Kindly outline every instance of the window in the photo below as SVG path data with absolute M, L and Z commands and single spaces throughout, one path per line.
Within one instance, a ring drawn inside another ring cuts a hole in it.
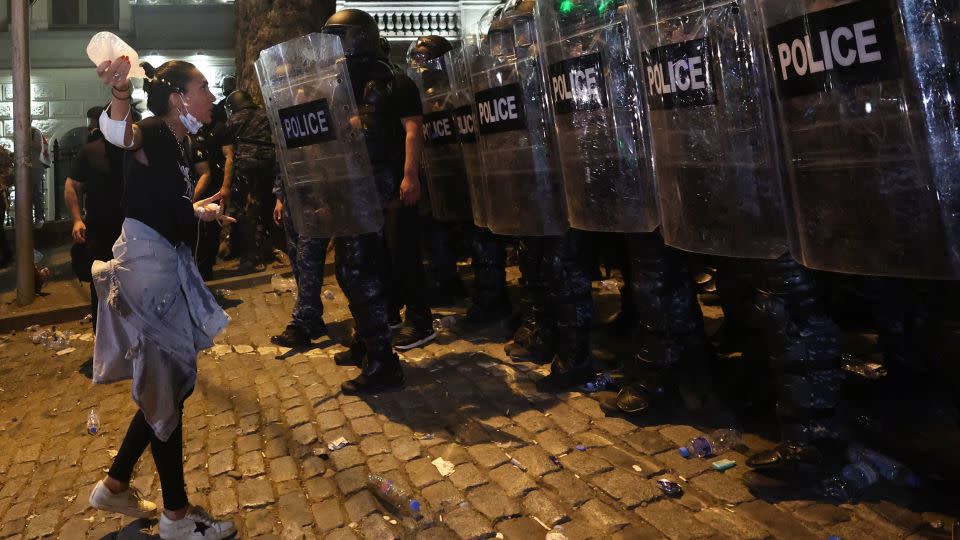
M 118 0 L 50 0 L 50 27 L 55 28 L 74 28 L 78 27 L 113 28 L 118 27 Z

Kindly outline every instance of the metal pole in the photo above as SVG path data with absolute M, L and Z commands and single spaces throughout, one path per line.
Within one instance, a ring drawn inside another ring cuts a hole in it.
M 35 291 L 33 253 L 34 247 L 32 209 L 33 190 L 29 167 L 38 156 L 31 156 L 31 124 L 30 109 L 31 93 L 28 36 L 29 28 L 29 0 L 10 0 L 11 16 L 10 26 L 12 41 L 12 54 L 15 161 L 15 231 L 17 303 L 22 306 L 34 302 Z

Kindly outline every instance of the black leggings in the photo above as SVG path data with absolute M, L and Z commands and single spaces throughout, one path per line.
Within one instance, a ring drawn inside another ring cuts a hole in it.
M 177 427 L 166 442 L 159 440 L 145 418 L 142 411 L 138 410 L 130 425 L 116 457 L 108 473 L 109 477 L 125 483 L 130 481 L 135 466 L 149 443 L 160 480 L 165 509 L 173 511 L 186 507 L 188 503 L 185 487 L 183 464 L 183 449 L 182 416 Z

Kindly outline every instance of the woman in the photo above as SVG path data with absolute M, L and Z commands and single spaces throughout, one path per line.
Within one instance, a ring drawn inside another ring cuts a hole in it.
M 114 99 L 99 121 L 106 140 L 127 150 L 124 159 L 123 209 L 125 218 L 121 235 L 113 247 L 113 261 L 95 261 L 91 272 L 99 295 L 97 336 L 94 354 L 94 382 L 103 383 L 132 378 L 133 399 L 139 406 L 107 477 L 98 483 L 90 495 L 90 506 L 136 517 L 150 517 L 158 512 L 155 503 L 144 500 L 130 484 L 133 468 L 149 444 L 162 486 L 164 509 L 158 523 L 161 539 L 223 539 L 237 532 L 231 522 L 215 520 L 198 507 L 189 506 L 184 485 L 183 462 L 182 408 L 196 381 L 197 352 L 212 345 L 214 337 L 225 327 L 229 319 L 203 284 L 189 248 L 195 240 L 198 221 L 233 221 L 222 215 L 216 196 L 195 203 L 185 138 L 211 119 L 213 96 L 203 75 L 190 63 L 170 60 L 155 70 L 144 63 L 147 106 L 155 116 L 134 124 L 129 122 L 131 86 L 128 77 L 131 67 L 125 56 L 99 65 L 96 73 L 111 90 Z

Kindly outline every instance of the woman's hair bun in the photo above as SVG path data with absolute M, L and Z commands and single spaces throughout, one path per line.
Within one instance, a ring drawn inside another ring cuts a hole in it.
M 142 67 L 147 78 L 151 79 L 155 77 L 156 69 L 148 62 L 140 62 L 140 66 Z

